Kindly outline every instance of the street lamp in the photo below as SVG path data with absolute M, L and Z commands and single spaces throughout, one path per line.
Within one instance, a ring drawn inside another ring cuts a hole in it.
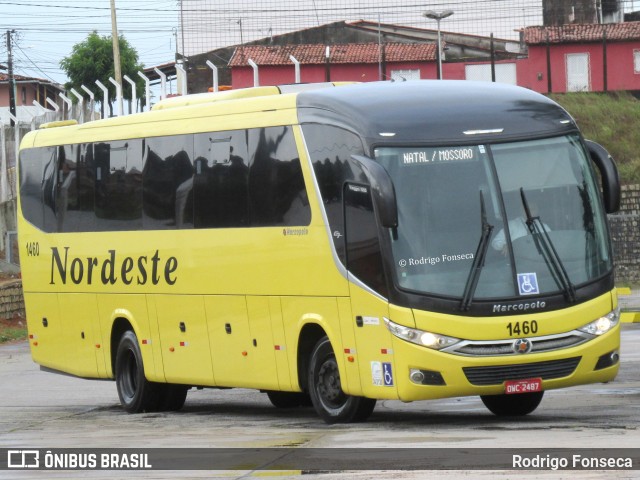
M 442 54 L 441 41 L 440 22 L 441 20 L 450 16 L 454 13 L 452 10 L 446 10 L 441 12 L 429 11 L 423 13 L 424 17 L 436 20 L 437 24 L 437 35 L 438 63 L 438 77 L 441 81 L 442 77 Z

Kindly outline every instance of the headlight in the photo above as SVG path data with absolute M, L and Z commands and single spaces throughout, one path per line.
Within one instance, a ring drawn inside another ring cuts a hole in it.
M 389 330 L 394 336 L 418 345 L 425 346 L 432 349 L 439 350 L 450 346 L 460 341 L 460 339 L 443 335 L 411 328 L 396 324 L 388 319 L 384 318 L 385 324 Z
M 611 330 L 618 324 L 620 316 L 620 312 L 619 308 L 615 308 L 617 309 L 604 316 L 578 329 L 580 331 L 593 335 L 598 336 L 603 334 Z

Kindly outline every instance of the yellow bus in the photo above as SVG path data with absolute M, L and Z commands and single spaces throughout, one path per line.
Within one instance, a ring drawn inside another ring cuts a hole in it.
M 525 415 L 535 410 L 546 390 L 612 380 L 618 371 L 620 331 L 611 247 L 605 213 L 618 210 L 620 189 L 615 163 L 601 146 L 583 139 L 572 117 L 554 102 L 529 90 L 499 84 L 446 81 L 416 81 L 256 88 L 175 98 L 161 102 L 150 112 L 76 125 L 50 124 L 24 137 L 19 158 L 19 238 L 31 357 L 44 369 L 87 378 L 114 379 L 123 407 L 129 412 L 180 410 L 191 387 L 250 388 L 266 392 L 276 408 L 310 404 L 327 423 L 363 421 L 372 413 L 377 399 L 417 400 L 476 395 L 496 415 Z

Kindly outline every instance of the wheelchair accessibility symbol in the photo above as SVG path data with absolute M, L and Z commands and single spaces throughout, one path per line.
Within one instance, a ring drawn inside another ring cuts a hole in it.
M 392 367 L 391 363 L 385 362 L 383 363 L 382 363 L 384 375 L 384 385 L 387 386 L 393 386 L 394 384 L 392 369 Z
M 517 274 L 518 286 L 520 295 L 525 295 L 540 294 L 539 290 L 536 273 L 524 273 L 520 274 Z

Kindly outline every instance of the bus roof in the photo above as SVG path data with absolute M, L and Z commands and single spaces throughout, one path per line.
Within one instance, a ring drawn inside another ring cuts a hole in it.
M 569 114 L 556 103 L 544 96 L 524 88 L 489 82 L 422 80 L 402 82 L 372 82 L 328 90 L 319 90 L 300 93 L 297 98 L 299 121 L 303 123 L 311 122 L 332 123 L 360 132 L 370 145 L 383 142 L 399 144 L 424 143 L 440 144 L 457 143 L 478 144 L 488 142 L 510 141 L 516 139 L 559 135 L 577 130 L 575 123 Z
M 298 93 L 304 91 L 326 88 L 354 83 L 352 82 L 322 82 L 320 83 L 305 83 L 274 86 L 263 86 L 216 92 L 212 92 L 173 97 L 162 100 L 154 105 L 152 109 L 153 111 L 200 104 L 251 98 L 292 93 Z
M 329 123 L 357 131 L 371 147 L 377 144 L 476 144 L 559 135 L 578 130 L 569 114 L 556 103 L 544 96 L 523 88 L 487 82 L 421 80 L 402 82 L 375 82 L 355 84 L 331 83 L 260 87 L 171 98 L 161 102 L 150 112 L 67 126 L 70 122 L 57 122 L 46 126 L 56 127 L 29 133 L 23 140 L 22 147 L 53 145 L 189 133 L 226 129 L 249 128 L 268 124 L 315 123 Z M 210 121 L 193 121 L 213 117 L 227 117 L 215 127 Z

